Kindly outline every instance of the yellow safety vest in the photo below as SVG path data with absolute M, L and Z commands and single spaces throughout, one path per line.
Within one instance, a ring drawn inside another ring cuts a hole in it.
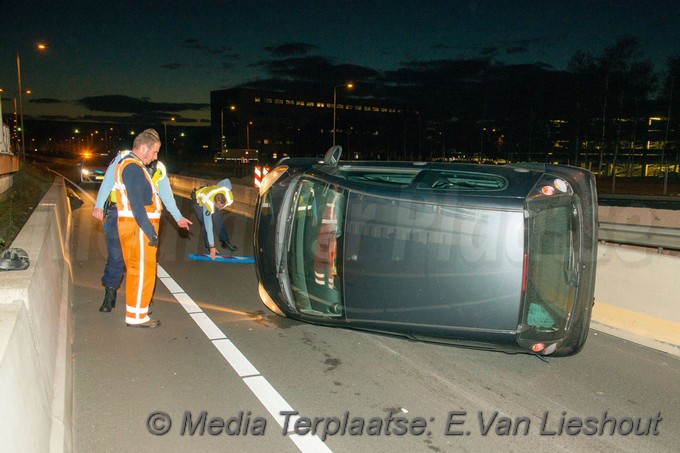
M 196 190 L 196 200 L 199 205 L 205 207 L 212 215 L 215 211 L 214 198 L 216 195 L 221 193 L 225 195 L 227 207 L 233 203 L 233 195 L 231 190 L 222 186 L 215 185 L 213 186 L 206 186 Z
M 138 158 L 128 158 L 123 160 L 116 166 L 115 181 L 114 185 L 116 192 L 116 196 L 119 200 L 118 213 L 119 218 L 124 217 L 134 217 L 130 206 L 127 191 L 122 178 L 123 170 L 129 165 L 138 165 L 143 169 L 146 177 L 152 188 L 152 204 L 145 206 L 146 213 L 149 219 L 160 219 L 162 208 L 161 200 L 157 190 L 143 164 Z
M 166 168 L 162 162 L 158 161 L 156 167 L 154 174 L 152 177 L 152 181 L 157 190 L 158 186 L 160 180 L 164 178 L 167 174 Z M 114 187 L 110 194 L 110 203 L 116 203 L 116 192 Z M 127 150 L 120 152 L 121 160 L 131 152 Z

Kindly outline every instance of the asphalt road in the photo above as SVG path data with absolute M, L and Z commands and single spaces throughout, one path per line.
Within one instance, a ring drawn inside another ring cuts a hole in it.
M 269 312 L 259 300 L 254 265 L 189 261 L 187 253 L 201 253 L 198 224 L 193 225 L 191 235 L 179 234 L 171 218 L 163 216 L 159 254 L 160 274 L 154 298 L 153 316 L 162 320 L 161 327 L 151 330 L 127 328 L 124 323 L 123 290 L 112 313 L 97 312 L 103 295 L 100 279 L 106 255 L 102 227 L 91 215 L 92 204 L 85 196 L 85 204 L 74 211 L 72 250 L 74 338 L 74 438 L 76 451 L 278 451 L 387 451 L 676 451 L 680 442 L 680 359 L 592 330 L 584 350 L 575 357 L 543 360 L 527 355 L 511 355 L 416 342 L 400 338 L 312 325 L 281 318 Z M 252 220 L 228 213 L 226 221 L 239 254 L 252 255 Z M 195 222 L 188 200 L 179 199 L 180 210 Z M 296 434 L 293 428 L 297 415 L 281 416 L 281 411 L 300 414 Z M 280 426 L 288 422 L 288 434 Z

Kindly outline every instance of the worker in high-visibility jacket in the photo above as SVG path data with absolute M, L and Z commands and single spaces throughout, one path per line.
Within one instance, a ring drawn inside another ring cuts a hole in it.
M 219 239 L 222 247 L 230 249 L 232 251 L 236 251 L 237 247 L 230 243 L 228 233 L 222 217 L 221 210 L 233 203 L 233 199 L 232 186 L 229 179 L 224 179 L 216 185 L 206 186 L 193 190 L 191 195 L 197 217 L 203 225 L 203 238 L 205 247 L 209 249 L 210 257 L 214 260 L 217 254 L 217 250 L 214 239 L 213 224 L 219 231 Z
M 122 281 L 124 269 L 124 262 L 118 232 L 118 217 L 116 197 L 114 186 L 114 180 L 115 168 L 122 158 L 129 154 L 129 149 L 118 153 L 108 167 L 98 192 L 92 216 L 104 223 L 105 240 L 107 249 L 107 259 L 101 281 L 105 289 L 104 299 L 99 309 L 100 312 L 110 312 L 115 306 L 117 294 L 117 289 Z M 180 228 L 188 229 L 192 222 L 183 217 L 176 204 L 165 166 L 157 160 L 150 164 L 147 168 L 157 189 L 164 206 L 175 220 Z
M 139 134 L 134 140 L 132 152 L 120 160 L 115 170 L 114 184 L 118 209 L 118 230 L 120 242 L 127 273 L 125 289 L 126 299 L 126 326 L 152 328 L 159 326 L 161 321 L 149 317 L 149 305 L 155 288 L 157 248 L 159 242 L 158 231 L 162 208 L 160 196 L 145 166 L 156 160 L 160 144 L 158 133 L 152 129 L 147 129 Z
M 321 286 L 325 286 L 330 289 L 335 289 L 337 283 L 335 279 L 337 275 L 337 239 L 341 233 L 342 226 L 339 218 L 338 203 L 341 199 L 341 195 L 337 192 L 331 190 L 327 196 L 321 220 L 321 224 L 317 236 L 317 247 L 314 254 L 314 273 L 315 283 Z

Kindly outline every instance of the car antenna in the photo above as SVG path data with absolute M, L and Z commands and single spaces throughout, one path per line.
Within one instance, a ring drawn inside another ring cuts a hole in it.
M 324 165 L 337 166 L 338 162 L 339 162 L 342 151 L 342 147 L 338 145 L 334 145 L 327 151 L 324 157 L 323 161 Z

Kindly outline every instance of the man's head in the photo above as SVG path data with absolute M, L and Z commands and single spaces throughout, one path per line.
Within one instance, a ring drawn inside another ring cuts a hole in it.
M 221 193 L 219 193 L 215 195 L 214 200 L 215 209 L 220 210 L 225 209 L 227 201 L 225 195 Z
M 135 155 L 141 159 L 144 165 L 148 165 L 152 162 L 157 159 L 157 155 L 161 144 L 159 136 L 156 130 L 150 128 L 143 131 L 135 138 L 132 151 Z

